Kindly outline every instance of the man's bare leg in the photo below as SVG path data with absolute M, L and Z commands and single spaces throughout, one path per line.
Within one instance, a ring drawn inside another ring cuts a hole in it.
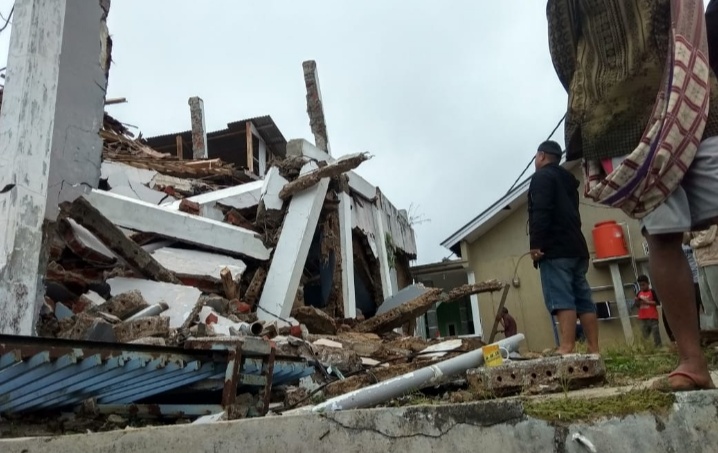
M 577 318 L 576 311 L 570 310 L 561 310 L 556 312 L 556 317 L 559 324 L 559 339 L 560 345 L 556 352 L 563 355 L 573 353 L 575 346 L 576 320 Z
M 596 313 L 583 313 L 579 315 L 580 321 L 583 328 L 586 339 L 588 352 L 592 354 L 599 354 L 598 333 L 598 319 Z
M 691 271 L 681 247 L 682 235 L 678 234 L 650 235 L 646 234 L 650 252 L 649 259 L 650 273 L 656 290 L 661 300 L 669 324 L 676 340 L 679 358 L 679 364 L 675 372 L 688 374 L 698 387 L 710 387 L 712 383 L 705 358 L 700 347 L 699 327 L 697 321 L 694 288 Z M 669 381 L 671 386 L 677 389 L 687 384 L 685 376 L 677 375 Z

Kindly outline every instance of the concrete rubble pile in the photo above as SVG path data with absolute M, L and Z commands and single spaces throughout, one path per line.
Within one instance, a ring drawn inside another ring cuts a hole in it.
M 357 314 L 346 317 L 342 291 L 338 211 L 342 195 L 350 190 L 346 174 L 368 158 L 365 153 L 346 156 L 329 163 L 307 158 L 301 150 L 271 164 L 263 180 L 252 180 L 251 175 L 217 159 L 182 161 L 153 149 L 131 135 L 120 123 L 107 115 L 101 135 L 105 142 L 100 189 L 62 206 L 45 278 L 46 294 L 37 331 L 42 337 L 179 346 L 188 338 L 255 335 L 273 339 L 280 355 L 301 356 L 321 364 L 317 375 L 323 382 L 341 377 L 341 382 L 325 389 L 330 395 L 366 384 L 367 375 L 350 377 L 364 368 L 376 368 L 373 379 L 388 377 L 424 363 L 422 352 L 432 343 L 413 336 L 415 320 L 435 304 L 502 288 L 498 281 L 465 286 L 450 292 L 404 283 L 405 289 L 382 301 L 381 277 L 368 269 L 380 267 L 374 250 L 377 240 L 353 225 L 354 266 L 363 266 L 355 281 L 376 305 L 366 317 L 357 306 L 367 307 L 366 301 L 349 309 Z M 283 305 L 263 298 L 278 259 L 287 248 L 295 254 L 289 262 L 285 252 L 278 265 L 281 272 L 296 272 L 286 264 L 299 268 L 294 292 Z M 426 355 L 430 358 L 448 357 L 481 346 L 477 340 L 453 340 L 447 352 Z M 404 272 L 400 263 L 411 259 L 391 243 L 395 272 Z M 291 224 L 293 208 L 314 205 Z M 303 140 L 288 143 L 288 149 L 312 146 Z M 296 241 L 288 247 L 282 243 L 285 238 Z

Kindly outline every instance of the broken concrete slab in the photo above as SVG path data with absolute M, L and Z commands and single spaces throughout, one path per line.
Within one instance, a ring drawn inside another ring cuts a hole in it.
M 603 382 L 606 376 L 605 364 L 599 355 L 590 355 L 577 354 L 568 356 L 548 357 L 535 360 L 517 361 L 506 361 L 502 365 L 494 367 L 485 367 L 469 370 L 467 374 L 467 380 L 471 389 L 475 392 L 484 393 L 488 392 L 500 395 L 514 394 L 519 392 L 538 393 L 555 393 L 585 387 Z
M 106 217 L 104 216 L 84 198 L 80 197 L 68 206 L 64 206 L 64 210 L 76 221 L 88 230 L 137 271 L 144 275 L 157 280 L 178 283 L 178 278 L 159 264 L 149 254 L 130 239 Z
M 139 291 L 142 296 L 147 303 L 152 305 L 166 302 L 169 307 L 162 315 L 170 318 L 169 328 L 179 328 L 190 315 L 201 295 L 201 291 L 199 289 L 192 287 L 161 282 L 156 282 L 140 279 L 118 277 L 107 280 L 113 295 L 127 292 L 135 290 Z
M 100 191 L 94 190 L 86 196 L 90 202 L 104 215 L 111 221 L 123 227 L 141 231 L 154 233 L 215 250 L 224 251 L 247 256 L 259 260 L 269 260 L 270 250 L 264 246 L 260 236 L 254 232 L 220 222 L 157 206 L 129 198 Z
M 114 342 L 116 339 L 111 325 L 104 320 L 80 313 L 72 320 L 68 319 L 69 323 L 69 327 L 63 330 L 58 334 L 58 338 L 77 340 Z
M 104 312 L 122 319 L 124 319 L 148 307 L 149 306 L 139 291 L 135 290 L 130 290 L 130 291 L 119 293 L 103 304 L 98 306 L 91 311 L 96 312 Z
M 158 173 L 156 171 L 134 167 L 133 166 L 111 161 L 103 161 L 101 165 L 101 179 L 106 180 L 108 184 L 111 188 L 127 185 L 130 180 L 145 185 L 149 185 Z
M 462 347 L 463 343 L 462 339 L 454 339 L 435 344 L 428 347 L 424 349 L 419 352 L 419 359 L 431 359 L 433 360 L 445 356 L 448 352 L 456 350 Z
M 240 279 L 247 267 L 243 261 L 220 254 L 202 251 L 169 247 L 165 247 L 155 251 L 150 255 L 163 266 L 177 275 L 180 280 L 187 284 L 198 287 L 204 291 L 211 292 L 220 289 L 222 284 L 221 272 L 223 268 L 228 268 L 235 279 Z
M 283 228 L 276 248 L 259 304 L 260 309 L 258 313 L 259 320 L 270 321 L 285 318 L 290 314 L 315 231 L 329 184 L 329 179 L 325 178 L 314 186 L 292 197 L 284 222 L 290 228 Z M 316 164 L 310 162 L 301 169 L 305 173 L 316 168 Z
M 316 346 L 321 346 L 339 348 L 339 349 L 343 348 L 343 347 L 342 343 L 328 339 L 322 338 L 313 342 L 312 344 Z
M 405 303 L 415 299 L 429 291 L 430 289 L 421 284 L 412 284 L 402 289 L 388 299 L 384 300 L 381 305 L 377 308 L 376 315 L 381 315 L 392 309 L 393 309 Z
M 335 320 L 326 313 L 314 307 L 308 306 L 296 307 L 291 312 L 291 316 L 295 318 L 300 323 L 306 325 L 309 332 L 316 334 L 324 334 L 333 335 L 337 333 L 337 325 Z
M 260 225 L 266 225 L 270 227 L 277 227 L 282 224 L 283 216 L 283 208 L 284 204 L 283 200 L 279 198 L 279 193 L 289 182 L 280 174 L 280 170 L 276 167 L 271 167 L 266 175 L 260 193 L 260 200 L 257 211 L 256 223 Z
M 337 348 L 328 346 L 316 345 L 312 345 L 317 360 L 318 360 L 326 367 L 331 367 L 339 369 L 343 373 L 349 373 L 358 371 L 363 369 L 362 361 L 355 351 L 349 349 Z
M 222 221 L 224 217 L 222 211 L 217 205 L 229 208 L 240 210 L 256 206 L 259 204 L 261 190 L 264 183 L 263 181 L 254 181 L 252 182 L 210 192 L 187 198 L 189 201 L 197 204 L 199 209 L 198 215 L 218 221 Z M 180 204 L 179 200 L 168 205 L 169 208 L 179 210 Z
M 76 255 L 91 264 L 108 265 L 114 264 L 118 261 L 116 255 L 87 229 L 79 224 L 74 220 L 70 218 L 62 219 L 58 222 L 58 231 L 69 249 Z
M 170 318 L 159 316 L 147 317 L 121 323 L 114 326 L 114 332 L 118 342 L 123 343 L 146 337 L 167 337 L 169 333 L 169 328 Z
M 108 192 L 115 194 L 149 203 L 154 205 L 158 205 L 166 203 L 173 203 L 177 199 L 161 191 L 151 189 L 135 181 L 129 180 L 126 185 L 113 186 Z

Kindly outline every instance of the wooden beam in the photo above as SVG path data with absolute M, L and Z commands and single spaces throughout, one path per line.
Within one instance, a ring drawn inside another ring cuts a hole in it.
M 122 97 L 118 98 L 112 98 L 106 99 L 105 104 L 106 105 L 113 105 L 118 104 L 127 103 L 127 99 L 125 97 Z
M 498 330 L 499 320 L 499 315 L 502 311 L 505 305 L 510 287 L 509 285 L 505 285 L 502 294 L 500 301 L 494 321 L 490 335 L 488 343 L 493 343 Z
M 178 159 L 178 160 L 182 161 L 183 159 L 183 143 L 181 135 L 177 135 L 176 138 L 176 155 Z
M 359 166 L 363 162 L 371 158 L 367 153 L 359 153 L 345 156 L 331 163 L 299 177 L 295 180 L 285 185 L 279 193 L 279 197 L 285 201 L 295 194 L 304 190 L 320 181 L 321 179 L 335 177 L 340 175 Z
M 250 120 L 245 123 L 245 127 L 246 133 L 245 132 L 246 140 L 246 146 L 247 164 L 247 168 L 250 172 L 254 172 L 253 149 L 253 141 L 252 124 Z
M 102 191 L 93 190 L 86 196 L 90 202 L 94 206 L 113 223 L 124 228 L 140 231 L 153 233 L 180 241 L 205 247 L 209 249 L 228 252 L 264 261 L 269 259 L 270 251 L 263 243 L 261 238 L 257 233 L 221 222 L 154 205 L 122 196 Z

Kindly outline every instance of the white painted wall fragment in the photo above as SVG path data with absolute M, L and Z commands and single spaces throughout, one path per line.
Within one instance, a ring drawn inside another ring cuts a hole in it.
M 58 203 L 72 200 L 99 182 L 102 142 L 98 133 L 102 123 L 106 86 L 105 63 L 109 61 L 103 36 L 107 37 L 107 28 L 103 18 L 107 15 L 99 0 L 79 1 L 57 0 L 15 0 L 0 123 L 0 334 L 33 335 L 37 317 L 44 302 L 43 277 L 47 258 L 43 252 L 44 220 L 54 221 L 59 211 Z
M 243 209 L 252 207 L 257 205 L 259 201 L 261 189 L 264 183 L 263 181 L 255 181 L 239 185 L 202 194 L 188 198 L 188 200 L 199 205 L 200 210 L 199 215 L 213 220 L 223 221 L 224 217 L 222 211 L 217 205 L 232 207 L 236 209 Z M 181 201 L 178 201 L 166 206 L 172 209 L 179 210 Z
M 263 203 L 266 210 L 271 211 L 281 210 L 283 206 L 283 202 L 279 197 L 279 193 L 281 190 L 288 182 L 280 173 L 278 167 L 271 167 L 266 175 L 260 194 L 260 199 Z
M 351 197 L 348 193 L 341 192 L 339 196 L 339 217 L 341 262 L 342 278 L 342 291 L 345 317 L 352 318 L 356 317 L 356 300 L 354 274 L 354 262 L 352 232 L 352 208 Z
M 270 250 L 265 247 L 259 235 L 252 231 L 213 220 L 203 218 L 182 212 L 172 210 L 129 198 L 101 191 L 93 190 L 87 197 L 88 201 L 112 222 L 122 227 L 145 232 L 152 232 L 167 237 L 216 250 L 239 254 L 261 260 L 269 260 Z

